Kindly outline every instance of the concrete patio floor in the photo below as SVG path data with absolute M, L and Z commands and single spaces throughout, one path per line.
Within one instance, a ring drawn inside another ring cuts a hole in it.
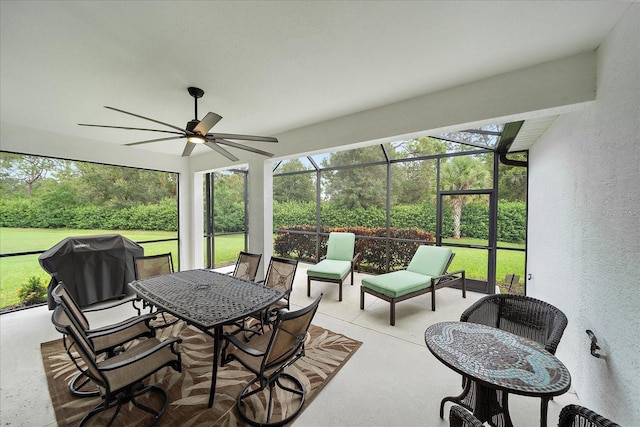
M 356 273 L 354 285 L 343 284 L 343 301 L 338 303 L 338 285 L 312 281 L 311 297 L 306 297 L 306 264 L 299 264 L 291 300 L 293 307 L 307 306 L 321 291 L 324 296 L 314 320 L 315 324 L 363 342 L 362 346 L 320 393 L 293 425 L 301 427 L 310 426 L 448 426 L 449 403 L 445 408 L 445 420 L 439 418 L 439 403 L 444 396 L 460 394 L 461 377 L 437 360 L 424 345 L 423 333 L 429 325 L 441 321 L 458 320 L 463 310 L 484 295 L 471 292 L 463 300 L 460 290 L 445 288 L 437 291 L 437 311 L 431 312 L 429 294 L 399 303 L 396 310 L 396 326 L 389 326 L 389 303 L 366 294 L 365 310 L 360 310 L 360 284 L 363 274 Z M 50 322 L 51 312 L 45 306 L 0 315 L 0 422 L 2 426 L 56 426 L 40 354 L 40 343 L 61 338 Z M 511 395 L 509 401 L 510 413 L 515 426 L 539 426 L 540 399 Z M 127 304 L 105 311 L 87 313 L 92 327 L 113 323 L 136 313 Z M 571 403 L 579 403 L 578 397 L 572 390 L 549 403 L 548 426 L 556 426 L 561 407 Z

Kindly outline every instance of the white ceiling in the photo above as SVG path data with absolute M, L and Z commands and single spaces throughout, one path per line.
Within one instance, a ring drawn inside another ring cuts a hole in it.
M 77 123 L 159 128 L 156 124 L 101 108 L 107 105 L 180 126 L 193 118 L 193 101 L 187 92 L 187 86 L 198 86 L 207 92 L 198 105 L 199 120 L 210 110 L 224 117 L 212 131 L 219 132 L 270 135 L 425 94 L 597 48 L 629 6 L 627 2 L 595 1 L 362 1 L 210 2 L 206 1 L 1 1 L 0 77 L 2 122 L 119 144 L 157 137 L 146 132 L 79 127 Z M 143 145 L 145 149 L 179 155 L 183 148 L 183 140 Z M 207 147 L 198 147 L 194 154 L 206 152 Z

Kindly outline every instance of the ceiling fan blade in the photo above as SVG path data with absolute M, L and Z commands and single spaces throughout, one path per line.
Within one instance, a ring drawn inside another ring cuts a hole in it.
M 196 144 L 187 141 L 182 154 L 182 157 L 186 157 L 190 155 L 195 147 Z
M 78 123 L 78 125 L 83 126 L 95 127 L 108 128 L 122 129 L 129 130 L 136 130 L 147 131 L 167 133 L 175 134 L 180 135 L 184 134 L 184 132 L 180 132 L 164 130 L 152 129 L 143 128 L 125 127 L 120 126 L 102 125 L 88 124 Z
M 230 134 L 220 133 L 211 133 L 206 136 L 216 139 L 224 139 L 245 140 L 250 141 L 269 142 L 276 143 L 278 142 L 277 138 L 271 137 L 258 136 L 248 135 Z
M 210 148 L 216 151 L 232 161 L 238 161 L 239 159 L 229 152 L 214 142 L 212 141 L 206 141 L 204 144 Z
M 248 151 L 265 156 L 269 157 L 273 157 L 273 154 L 268 152 L 264 151 L 251 147 L 250 147 L 230 141 L 223 139 L 215 139 L 214 142 L 221 144 L 227 145 L 232 147 Z
M 186 130 L 182 128 L 163 122 L 143 116 L 133 113 L 122 110 L 107 106 L 104 107 L 104 108 L 130 115 L 139 118 L 163 125 L 177 130 L 186 133 Z
M 180 136 L 172 137 L 156 139 L 141 141 L 131 143 L 123 144 L 126 146 L 132 146 L 149 143 L 155 142 L 166 141 L 170 140 L 181 139 L 185 137 L 185 135 Z
M 210 112 L 199 122 L 199 124 L 192 130 L 202 135 L 206 135 L 209 130 L 223 118 L 216 113 Z

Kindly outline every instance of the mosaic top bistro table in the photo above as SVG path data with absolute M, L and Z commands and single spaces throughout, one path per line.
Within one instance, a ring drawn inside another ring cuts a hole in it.
M 493 327 L 467 322 L 443 322 L 429 326 L 425 332 L 425 342 L 432 354 L 444 364 L 467 378 L 465 390 L 460 396 L 444 398 L 441 405 L 441 416 L 445 401 L 461 402 L 473 381 L 477 393 L 473 410 L 475 416 L 483 422 L 488 421 L 492 426 L 496 423 L 491 420 L 499 419 L 501 425 L 513 426 L 508 412 L 507 393 L 511 393 L 548 399 L 563 394 L 569 389 L 571 381 L 569 372 L 562 362 L 536 342 Z M 541 426 L 546 426 L 546 405 L 541 406 Z M 504 390 L 502 402 L 498 402 L 496 390 Z
M 263 285 L 204 269 L 177 272 L 135 281 L 129 284 L 139 297 L 196 327 L 214 339 L 213 364 L 210 394 L 208 406 L 212 408 L 214 400 L 219 352 L 223 326 L 266 308 L 283 297 L 283 293 Z

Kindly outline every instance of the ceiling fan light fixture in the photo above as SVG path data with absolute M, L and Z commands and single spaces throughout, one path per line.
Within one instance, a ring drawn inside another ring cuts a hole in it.
M 204 137 L 200 135 L 191 135 L 187 137 L 187 141 L 191 143 L 200 144 L 204 144 L 206 141 L 205 137 Z

